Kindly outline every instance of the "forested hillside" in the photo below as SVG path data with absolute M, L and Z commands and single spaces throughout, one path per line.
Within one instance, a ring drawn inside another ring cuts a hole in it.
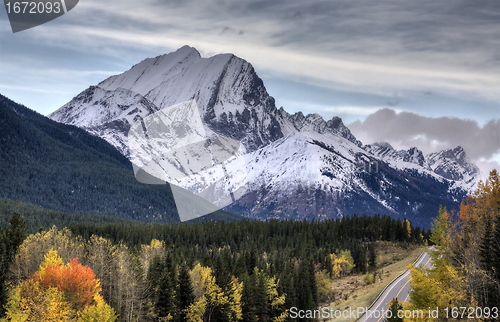
M 8 245 L 10 231 L 18 231 L 19 248 L 16 256 L 3 257 L 11 261 L 3 276 L 10 286 L 6 317 L 12 317 L 22 313 L 31 316 L 47 316 L 51 312 L 80 318 L 91 311 L 100 316 L 106 316 L 106 321 L 112 321 L 115 313 L 119 321 L 281 321 L 290 320 L 287 309 L 294 306 L 306 309 L 317 309 L 319 296 L 318 285 L 321 276 L 321 284 L 349 274 L 364 274 L 376 265 L 373 244 L 377 240 L 389 240 L 403 244 L 423 243 L 428 234 L 406 221 L 395 220 L 387 216 L 355 217 L 320 222 L 278 221 L 261 222 L 257 221 L 188 223 L 172 225 L 122 222 L 75 224 L 63 229 L 54 228 L 29 235 L 23 242 L 25 226 L 20 217 L 16 214 L 13 227 L 1 235 L 2 245 Z M 87 289 L 96 299 L 78 307 L 70 292 L 57 279 L 43 275 L 56 270 L 71 277 L 73 267 L 85 272 L 82 285 L 95 286 L 93 276 L 99 280 L 99 288 Z M 31 298 L 31 294 L 46 294 L 43 301 Z M 65 301 L 57 301 L 58 293 L 66 294 Z M 38 303 L 41 305 L 24 307 L 21 303 Z M 49 294 L 51 284 L 59 291 Z
M 144 221 L 180 222 L 169 185 L 147 185 L 139 183 L 134 176 L 131 163 L 112 146 L 100 138 L 91 135 L 79 128 L 55 122 L 39 114 L 0 95 L 0 198 L 15 200 L 59 211 L 113 216 Z M 218 212 L 225 219 L 234 219 L 239 218 L 228 213 Z

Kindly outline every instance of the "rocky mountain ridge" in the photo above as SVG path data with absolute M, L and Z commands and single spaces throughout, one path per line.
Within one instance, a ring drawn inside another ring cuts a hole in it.
M 411 218 L 426 223 L 428 218 L 434 216 L 440 204 L 451 207 L 477 184 L 479 172 L 460 147 L 424 156 L 416 147 L 405 151 L 396 151 L 387 143 L 363 146 L 337 116 L 327 121 L 317 114 L 288 113 L 282 108 L 276 108 L 274 99 L 268 94 L 263 83 L 250 63 L 229 53 L 203 59 L 196 49 L 185 46 L 172 53 L 144 60 L 122 74 L 113 76 L 86 90 L 48 117 L 59 122 L 76 125 L 107 140 L 126 156 L 130 156 L 126 135 L 133 124 L 158 111 L 180 103 L 192 100 L 196 102 L 201 119 L 208 132 L 240 141 L 243 148 L 241 153 L 246 163 L 245 176 L 235 172 L 226 174 L 232 185 L 248 184 L 248 192 L 226 209 L 254 218 L 326 218 L 355 213 L 389 213 L 394 216 Z M 200 185 L 206 177 L 196 182 L 187 179 L 181 186 L 189 190 L 214 188 Z M 183 162 L 182 167 L 190 168 L 189 162 Z

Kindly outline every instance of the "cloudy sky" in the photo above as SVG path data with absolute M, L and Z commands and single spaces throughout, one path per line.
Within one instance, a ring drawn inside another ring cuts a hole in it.
M 325 1 L 285 0 L 252 1 L 246 0 L 81 0 L 73 10 L 60 18 L 41 26 L 13 34 L 4 7 L 0 8 L 0 93 L 43 114 L 49 114 L 83 90 L 107 77 L 124 71 L 143 59 L 170 52 L 186 44 L 197 48 L 204 57 L 229 51 L 252 63 L 278 105 L 290 112 L 318 113 L 325 118 L 340 116 L 364 144 L 385 140 L 397 148 L 408 148 L 416 145 L 425 153 L 461 145 L 486 176 L 491 168 L 500 168 L 500 0 L 411 1 L 391 0 L 329 0 Z

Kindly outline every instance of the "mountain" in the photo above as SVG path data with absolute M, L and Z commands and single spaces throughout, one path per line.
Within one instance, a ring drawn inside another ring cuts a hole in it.
M 243 194 L 225 209 L 253 218 L 321 219 L 356 213 L 387 213 L 397 217 L 406 217 L 415 222 L 428 226 L 430 218 L 435 216 L 440 204 L 453 208 L 477 182 L 479 172 L 460 148 L 425 156 L 416 147 L 406 151 L 396 151 L 387 143 L 363 146 L 337 116 L 328 121 L 316 114 L 305 115 L 301 113 L 289 114 L 282 108 L 276 108 L 274 99 L 270 96 L 250 63 L 231 54 L 223 54 L 203 59 L 195 48 L 185 46 L 172 53 L 144 60 L 122 74 L 113 76 L 86 90 L 49 116 L 55 121 L 75 125 L 103 138 L 116 147 L 124 155 L 131 158 L 126 135 L 135 122 L 143 122 L 145 117 L 188 101 L 195 101 L 206 133 L 240 141 L 242 145 L 239 157 L 245 159 L 245 166 L 227 170 L 224 177 L 235 187 L 245 187 Z M 217 190 L 226 188 L 209 184 L 212 175 L 208 170 L 203 174 L 174 182 L 193 192 L 217 195 Z M 194 165 L 179 157 L 173 162 L 185 173 L 194 173 Z
M 436 177 L 436 179 L 443 178 L 447 179 L 451 184 L 451 189 L 461 190 L 469 192 L 473 192 L 477 187 L 480 175 L 479 168 L 472 163 L 461 146 L 454 148 L 432 153 L 424 156 L 422 152 L 415 147 L 405 150 L 396 150 L 389 144 L 384 142 L 364 146 L 364 149 L 380 159 L 391 164 L 391 166 L 405 171 L 413 169 Z
M 170 185 L 148 185 L 139 183 L 134 176 L 131 162 L 107 142 L 75 126 L 58 123 L 0 95 L 0 197 L 67 213 L 75 213 L 74 215 L 62 214 L 54 212 L 58 222 L 73 221 L 79 212 L 82 221 L 91 220 L 81 214 L 113 216 L 128 219 L 176 223 L 180 221 L 172 195 Z M 212 219 L 222 218 L 227 219 L 239 217 L 228 213 L 219 212 L 212 215 Z M 54 216 L 43 210 L 36 213 L 46 213 L 49 225 Z M 5 213 L 10 217 L 11 213 Z M 141 103 L 140 99 L 135 102 Z

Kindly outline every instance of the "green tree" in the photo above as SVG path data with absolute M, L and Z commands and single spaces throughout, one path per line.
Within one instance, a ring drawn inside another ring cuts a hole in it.
M 385 316 L 389 316 L 385 319 L 385 322 L 403 322 L 403 318 L 398 317 L 398 312 L 402 310 L 403 308 L 402 304 L 396 299 L 398 298 L 395 298 L 388 303 L 389 307 L 388 311 Z
M 179 308 L 179 321 L 185 321 L 186 319 L 187 309 L 193 304 L 195 299 L 194 290 L 189 272 L 189 271 L 186 265 L 181 265 L 178 276 L 179 290 L 178 302 Z
M 8 269 L 9 261 L 8 261 L 5 238 L 3 229 L 0 227 L 0 317 L 2 317 L 5 312 L 4 307 L 7 302 L 8 297 L 6 283 L 5 285 L 7 271 Z
M 493 273 L 492 271 L 493 281 L 492 286 L 490 291 L 491 299 L 489 304 L 493 307 L 500 307 L 500 213 L 498 213 L 496 218 L 495 231 L 492 237 L 491 246 L 492 251 L 491 254 L 492 258 L 491 263 L 493 267 Z
M 22 216 L 18 213 L 14 213 L 10 220 L 8 229 L 6 230 L 5 237 L 7 247 L 6 250 L 8 260 L 11 261 L 14 257 L 19 247 L 27 237 L 27 228 L 24 220 Z
M 296 285 L 295 289 L 297 298 L 297 307 L 304 310 L 315 309 L 317 305 L 317 286 L 315 280 L 315 275 L 313 269 L 311 270 L 312 263 L 309 259 L 301 262 L 299 266 L 298 273 L 298 277 L 296 281 Z M 312 271 L 312 278 L 311 276 L 311 272 Z
M 177 289 L 177 277 L 176 268 L 173 262 L 173 259 L 169 252 L 165 258 L 163 266 L 163 270 L 160 277 L 158 281 L 158 286 L 156 308 L 157 314 L 160 321 L 165 320 L 178 316 Z
M 376 268 L 376 256 L 375 247 L 374 243 L 369 243 L 368 246 L 369 255 L 368 260 L 369 267 L 371 271 L 374 271 Z
M 12 262 L 20 246 L 27 236 L 27 228 L 23 217 L 18 213 L 14 213 L 10 219 L 9 226 L 4 234 L 3 230 L 0 229 L 0 298 L 0 317 L 4 316 L 5 312 L 5 305 L 7 304 L 8 296 L 6 286 L 5 284 L 10 263 Z

